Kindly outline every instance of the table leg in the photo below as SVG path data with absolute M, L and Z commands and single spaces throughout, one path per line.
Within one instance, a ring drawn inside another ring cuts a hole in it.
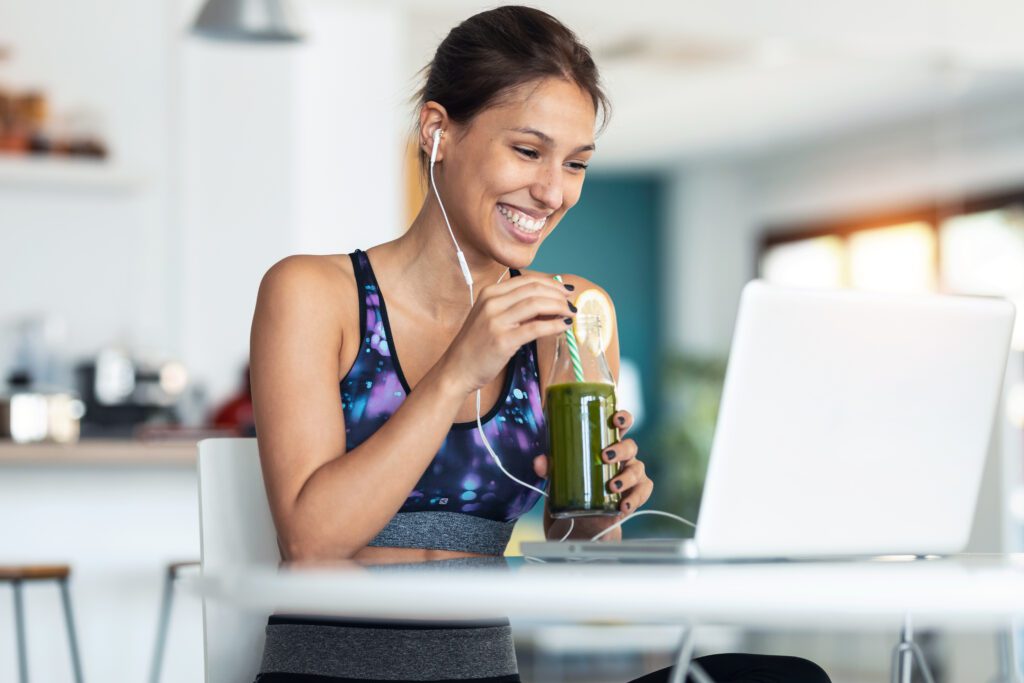
M 690 676 L 698 683 L 715 683 L 706 672 L 701 665 L 695 662 L 690 662 Z
M 174 576 L 173 571 L 169 569 L 165 574 L 162 598 L 159 611 L 156 641 L 151 665 L 150 678 L 150 683 L 159 683 L 164 651 L 173 601 L 174 583 Z
M 691 626 L 685 626 L 676 658 L 670 678 L 670 683 L 685 683 L 688 674 L 697 683 L 715 683 L 698 663 L 693 661 L 693 655 L 695 643 L 695 629 Z
M 996 675 L 990 683 L 1021 683 L 1022 679 L 1017 656 L 1016 640 L 1017 634 L 1017 624 L 1012 624 L 1009 628 L 998 633 L 996 641 L 998 670 Z
M 933 675 L 921 649 L 913 640 L 913 631 L 910 616 L 907 615 L 901 634 L 901 640 L 894 649 L 893 655 L 891 677 L 892 683 L 911 683 L 913 664 L 917 664 L 926 683 L 935 683 Z
M 28 670 L 25 625 L 22 589 L 22 582 L 18 579 L 14 579 L 12 583 L 16 628 L 16 638 L 18 653 L 18 661 L 19 679 L 20 683 L 28 683 Z
M 670 683 L 685 683 L 686 675 L 690 668 L 692 660 L 695 642 L 694 641 L 695 629 L 691 626 L 685 626 L 670 679 Z
M 64 613 L 72 667 L 75 683 L 82 683 L 83 678 L 79 652 L 67 579 L 58 580 Z
M 900 659 L 900 683 L 912 683 L 912 676 L 913 660 L 909 653 L 907 648 L 902 648 Z M 907 614 L 901 634 L 901 644 L 908 644 L 913 642 L 913 628 L 910 616 Z

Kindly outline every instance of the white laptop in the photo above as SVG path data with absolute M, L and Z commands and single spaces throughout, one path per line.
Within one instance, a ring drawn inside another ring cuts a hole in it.
M 522 544 L 523 555 L 542 559 L 731 560 L 829 558 L 899 554 L 944 555 L 962 551 L 968 540 L 984 464 L 1000 398 L 1015 308 L 1003 299 L 784 288 L 754 280 L 743 290 L 695 536 L 692 540 L 628 540 L 620 542 L 531 542 Z

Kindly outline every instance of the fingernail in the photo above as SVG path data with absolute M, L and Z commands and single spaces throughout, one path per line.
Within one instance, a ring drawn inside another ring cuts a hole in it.
M 627 510 L 630 510 L 632 506 L 631 507 L 631 503 L 627 502 L 626 503 L 625 505 Z
M 615 480 L 614 485 L 617 490 L 621 490 L 623 486 L 623 482 L 620 480 Z
M 564 288 L 569 291 L 574 291 L 575 289 L 574 285 L 565 283 L 563 283 Z
M 614 460 L 616 456 L 616 452 L 613 450 L 610 450 L 606 451 L 606 456 L 608 460 Z
M 576 313 L 578 309 L 577 308 L 572 302 L 568 302 L 568 306 L 571 312 Z
M 564 319 L 564 323 L 567 325 L 571 325 L 573 321 L 573 319 L 568 317 Z
M 617 419 L 617 423 L 621 426 L 625 425 L 626 420 L 623 416 L 619 416 Z

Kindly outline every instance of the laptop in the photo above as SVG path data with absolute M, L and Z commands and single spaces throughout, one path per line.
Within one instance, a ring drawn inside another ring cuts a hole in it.
M 743 289 L 694 539 L 522 543 L 522 555 L 540 559 L 589 559 L 698 561 L 743 561 L 779 559 L 823 559 L 886 555 L 948 555 L 966 547 L 989 443 L 999 405 L 1014 318 L 1013 304 L 996 298 L 885 294 L 845 290 L 814 290 L 775 286 L 754 280 Z

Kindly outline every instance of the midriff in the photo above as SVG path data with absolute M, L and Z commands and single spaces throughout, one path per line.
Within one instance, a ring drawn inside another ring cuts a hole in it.
M 424 562 L 471 557 L 489 557 L 489 555 L 459 551 L 454 551 L 434 549 L 403 548 L 368 546 L 363 548 L 354 555 L 352 559 L 361 564 L 388 564 Z

